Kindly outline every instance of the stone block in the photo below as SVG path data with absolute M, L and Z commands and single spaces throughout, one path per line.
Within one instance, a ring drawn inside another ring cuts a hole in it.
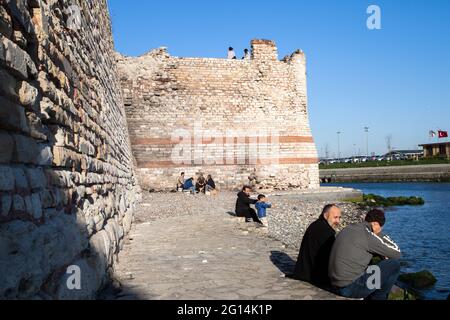
M 24 169 L 20 168 L 14 168 L 11 170 L 13 170 L 15 181 L 15 188 L 18 190 L 27 190 L 29 189 L 29 185 L 26 177 Z
M 31 200 L 32 208 L 31 213 L 34 219 L 41 219 L 43 214 L 42 211 L 42 206 L 40 197 L 39 193 L 35 193 L 31 195 Z
M 15 143 L 15 150 L 13 156 L 13 161 L 17 163 L 30 164 L 36 164 L 39 157 L 39 151 L 38 145 L 34 139 L 21 135 L 13 135 Z
M 41 189 L 45 187 L 47 183 L 47 180 L 44 174 L 44 172 L 42 168 L 26 168 L 25 171 L 28 182 L 31 189 Z
M 33 106 L 36 104 L 36 100 L 38 96 L 38 89 L 34 87 L 27 82 L 23 81 L 17 85 L 17 89 L 15 90 L 18 94 L 19 100 L 22 105 L 27 106 Z
M 24 108 L 0 96 L 0 129 L 2 128 L 8 130 L 22 131 L 29 134 L 30 130 L 28 126 Z
M 9 215 L 12 205 L 12 196 L 8 194 L 5 194 L 1 195 L 0 193 L 0 216 L 5 217 Z
M 8 13 L 4 7 L 0 6 L 0 33 L 4 35 L 8 38 L 10 38 L 12 34 L 12 22 L 10 17 Z
M 13 153 L 14 149 L 14 141 L 12 137 L 8 133 L 4 132 L 0 132 L 0 163 L 10 163 L 12 160 Z
M 25 201 L 23 197 L 19 195 L 14 195 L 13 198 L 13 211 L 16 213 L 25 213 L 26 211 L 26 205 Z
M 12 73 L 21 79 L 25 80 L 32 76 L 33 78 L 37 76 L 37 71 L 36 67 L 34 63 L 26 51 L 25 51 L 13 42 L 10 40 L 0 35 L 0 64 L 10 69 Z
M 8 192 L 9 191 L 13 191 L 15 186 L 14 174 L 11 168 L 9 167 L 0 165 L 0 191 L 4 191 Z

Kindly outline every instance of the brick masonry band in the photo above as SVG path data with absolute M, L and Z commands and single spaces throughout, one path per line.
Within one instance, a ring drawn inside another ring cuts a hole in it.
M 261 137 L 263 136 L 255 137 L 225 137 L 212 137 L 198 142 L 195 138 L 191 138 L 190 144 L 201 144 L 206 145 L 211 144 L 215 142 L 222 142 L 225 144 L 233 143 L 236 144 L 240 143 L 251 144 L 259 143 L 258 144 L 266 143 L 270 143 L 277 142 L 281 144 L 286 143 L 314 143 L 313 137 L 299 136 Z M 140 146 L 165 145 L 176 145 L 182 143 L 187 143 L 186 139 L 178 138 L 179 139 L 165 138 L 136 138 L 132 139 L 131 143 L 135 146 L 142 145 Z
M 243 163 L 237 159 L 228 159 L 224 158 L 223 163 L 209 164 L 207 166 L 225 166 L 248 165 L 263 165 L 280 164 L 284 165 L 301 164 L 317 164 L 319 158 L 291 158 L 269 159 L 257 159 L 255 164 L 247 159 Z M 198 163 L 197 165 L 193 159 L 190 163 L 185 163 L 179 164 L 172 161 L 158 161 L 138 162 L 138 167 L 144 169 L 169 168 L 179 168 L 198 167 L 199 165 Z

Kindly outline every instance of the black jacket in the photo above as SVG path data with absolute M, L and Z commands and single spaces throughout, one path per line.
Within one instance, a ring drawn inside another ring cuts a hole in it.
M 213 179 L 209 179 L 208 181 L 207 179 L 207 186 L 208 184 L 211 188 L 216 189 L 216 187 L 215 183 Z
M 236 204 L 236 211 L 237 215 L 239 212 L 245 212 L 252 208 L 250 208 L 250 204 L 255 204 L 259 201 L 258 200 L 254 200 L 252 199 L 246 194 L 242 191 L 237 194 L 238 198 Z
M 295 269 L 294 278 L 303 281 L 311 283 L 318 286 L 328 286 L 330 282 L 328 275 L 328 268 L 330 255 L 335 239 L 336 232 L 329 224 L 322 215 L 318 220 L 311 224 L 307 230 L 303 238 L 297 263 Z

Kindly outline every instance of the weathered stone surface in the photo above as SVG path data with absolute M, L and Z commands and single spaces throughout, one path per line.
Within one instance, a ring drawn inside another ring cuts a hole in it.
M 131 207 L 139 198 L 139 189 L 134 171 L 133 160 L 116 66 L 109 18 L 106 3 L 95 1 L 89 4 L 89 10 L 82 10 L 83 21 L 89 21 L 89 27 L 73 33 L 65 30 L 68 16 L 66 10 L 71 3 L 63 1 L 19 0 L 2 0 L 0 4 L 0 237 L 0 298 L 67 299 L 78 298 L 92 298 L 104 279 L 105 271 L 111 267 L 124 233 L 119 207 Z M 78 262 L 83 272 L 84 292 L 67 292 L 62 277 L 67 266 Z M 103 236 L 103 251 L 87 250 L 89 236 Z M 111 199 L 124 199 L 122 204 L 113 200 L 107 203 Z M 108 233 L 103 229 L 108 222 Z
M 65 273 L 63 275 L 58 281 L 58 285 L 55 293 L 52 295 L 53 299 L 60 300 L 78 300 L 95 299 L 97 295 L 98 290 L 102 285 L 105 280 L 106 273 L 105 269 L 101 269 L 96 259 L 81 259 L 74 262 L 71 266 L 75 266 L 80 269 L 81 279 L 81 290 L 69 290 L 67 283 L 71 281 L 69 278 L 71 274 Z
M 66 215 L 60 215 L 48 221 L 45 225 L 38 227 L 31 223 L 20 221 L 15 221 L 0 225 L 0 261 L 9 261 L 0 265 L 0 274 L 5 275 L 0 282 L 0 296 L 8 298 L 28 298 L 37 293 L 52 270 L 56 270 L 68 264 L 83 250 L 87 247 L 87 239 L 82 237 L 79 227 L 73 217 Z M 26 282 L 26 286 L 20 285 Z

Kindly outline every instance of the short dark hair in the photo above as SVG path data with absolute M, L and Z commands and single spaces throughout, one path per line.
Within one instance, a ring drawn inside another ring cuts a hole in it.
M 383 211 L 379 209 L 375 209 L 366 214 L 365 221 L 370 223 L 373 222 L 378 222 L 382 228 L 385 225 L 386 221 L 385 215 L 384 211 Z
M 245 191 L 247 189 L 253 190 L 253 188 L 247 185 L 244 185 L 242 189 L 242 191 Z
M 258 195 L 258 200 L 260 200 L 264 198 L 266 198 L 266 196 L 262 194 Z
M 244 49 L 244 52 L 248 52 L 249 50 L 248 49 Z
M 338 206 L 335 204 L 329 204 L 325 206 L 322 211 L 321 217 L 325 217 L 325 213 L 326 214 L 333 208 Z
M 185 172 L 182 172 L 181 175 L 185 175 Z
M 233 47 L 229 47 L 229 51 L 234 50 Z

